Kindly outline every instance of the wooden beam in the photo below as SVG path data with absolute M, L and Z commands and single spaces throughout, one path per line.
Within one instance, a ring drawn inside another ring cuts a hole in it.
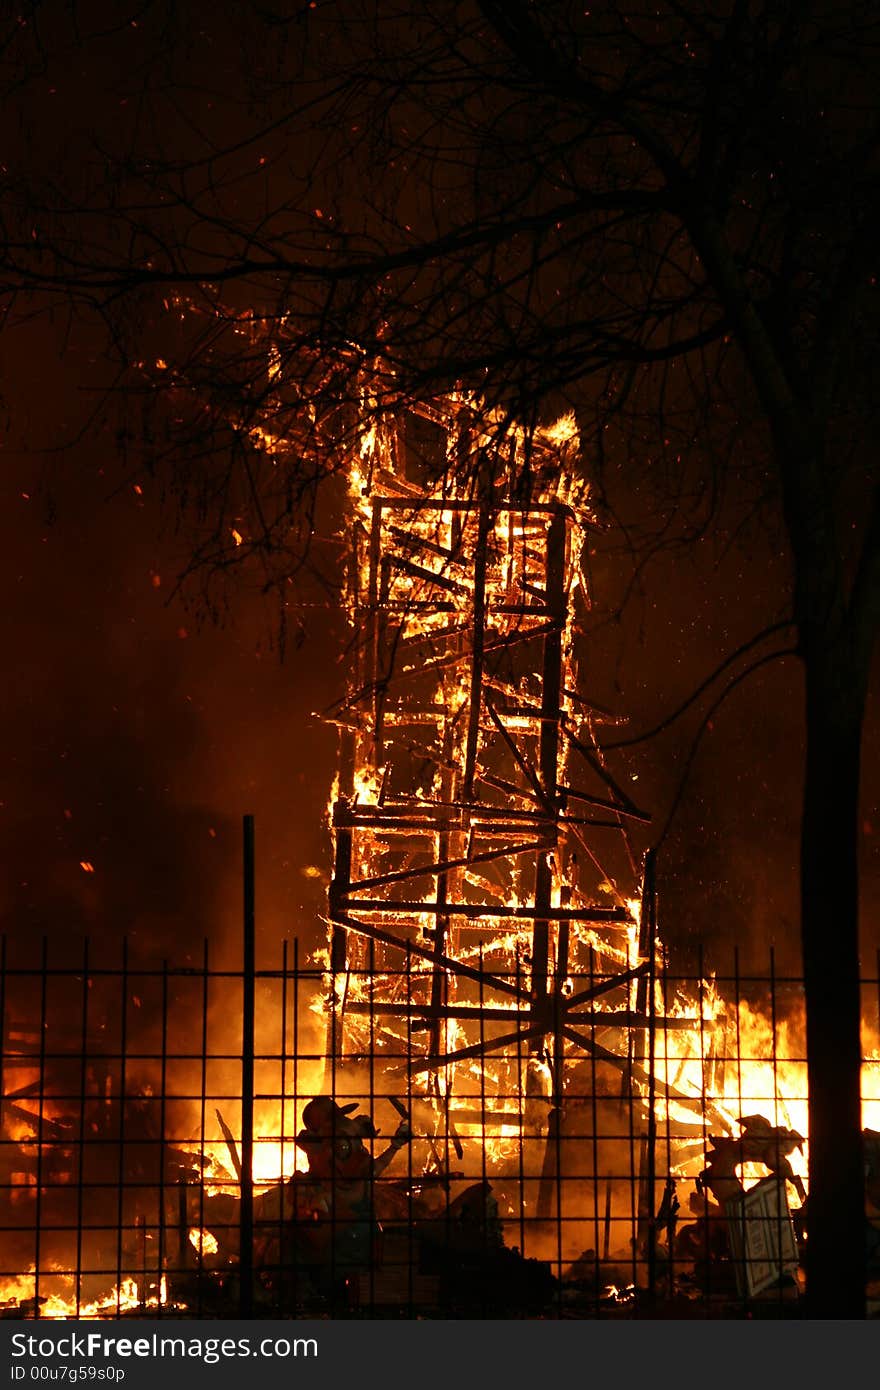
M 350 884 L 349 892 L 353 893 L 421 877 L 431 877 L 455 869 L 505 858 L 548 846 L 548 841 L 529 841 L 523 844 L 517 845 L 507 844 L 498 848 L 475 855 L 441 861 L 427 865 L 399 871 L 374 878 L 359 880 Z
M 446 955 L 400 938 L 371 924 L 365 923 L 346 915 L 333 920 L 360 934 L 411 955 L 439 965 L 455 973 L 474 980 L 487 988 L 527 1001 L 529 997 L 527 990 L 497 976 L 480 971 Z
M 543 1032 L 543 1024 L 538 1024 L 503 1035 L 495 1039 L 484 1039 L 473 1045 L 444 1054 L 434 1056 L 412 1063 L 408 1069 L 414 1073 L 431 1070 L 476 1056 L 483 1056 L 515 1044 L 518 1045 Z
M 470 919 L 485 917 L 508 921 L 530 921 L 537 920 L 600 923 L 630 922 L 631 918 L 627 909 L 610 907 L 565 908 L 548 904 L 543 906 L 517 906 L 467 903 L 463 902 L 441 904 L 408 900 L 399 902 L 383 899 L 361 899 L 353 905 L 361 912 L 392 912 L 398 915 L 433 915 L 439 910 L 450 915 Z M 339 898 L 340 908 L 346 909 L 349 904 L 347 898 Z

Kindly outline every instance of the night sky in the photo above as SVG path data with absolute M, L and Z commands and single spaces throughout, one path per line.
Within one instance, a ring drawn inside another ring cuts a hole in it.
M 2 834 L 4 878 L 0 911 L 12 941 L 33 944 L 34 934 L 47 932 L 54 946 L 86 932 L 112 952 L 124 931 L 150 960 L 177 959 L 209 936 L 213 947 L 236 951 L 241 913 L 240 840 L 243 813 L 257 817 L 260 941 L 268 947 L 298 932 L 313 943 L 322 888 L 304 869 L 327 863 L 328 841 L 322 817 L 333 773 L 334 733 L 313 717 L 338 691 L 337 648 L 323 636 L 329 615 L 323 614 L 309 645 L 280 659 L 276 608 L 243 589 L 223 624 L 206 622 L 197 597 L 170 597 L 182 562 L 180 539 L 153 486 L 128 481 L 113 440 L 99 430 L 74 448 L 63 447 L 81 381 L 76 351 L 42 357 L 39 373 L 32 358 L 10 353 L 3 370 L 17 384 L 4 443 L 3 512 L 8 522 L 3 564 L 7 597 L 2 619 L 7 668 L 3 683 Z

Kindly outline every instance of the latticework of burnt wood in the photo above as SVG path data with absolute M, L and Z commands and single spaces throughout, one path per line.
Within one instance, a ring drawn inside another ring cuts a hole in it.
M 605 765 L 594 732 L 603 712 L 590 702 L 577 666 L 577 615 L 590 605 L 581 559 L 593 520 L 575 480 L 577 443 L 571 425 L 526 441 L 514 433 L 503 446 L 481 437 L 466 403 L 416 412 L 372 434 L 353 472 L 350 589 L 352 636 L 347 693 L 334 712 L 340 731 L 339 775 L 332 804 L 334 867 L 329 897 L 331 990 L 328 1052 L 336 1064 L 366 1059 L 357 1041 L 362 1032 L 386 1038 L 385 1068 L 421 1075 L 454 1124 L 457 1105 L 473 1116 L 475 1099 L 484 1126 L 511 1116 L 502 1094 L 521 1095 L 524 1068 L 553 1107 L 562 1101 L 566 1059 L 587 1054 L 607 1062 L 648 1090 L 651 1049 L 645 1045 L 645 1030 L 692 1026 L 692 1020 L 657 1018 L 648 979 L 654 968 L 654 910 L 639 911 L 639 880 L 626 844 L 626 825 L 648 820 Z M 434 476 L 412 439 L 424 437 L 425 425 L 433 435 Z M 574 963 L 594 981 L 575 993 L 568 978 Z M 605 867 L 609 856 L 629 875 L 629 888 Z M 405 960 L 408 989 L 398 987 Z

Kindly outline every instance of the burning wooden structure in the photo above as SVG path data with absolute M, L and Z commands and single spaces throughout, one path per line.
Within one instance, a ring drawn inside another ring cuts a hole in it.
M 652 862 L 641 875 L 627 838 L 628 825 L 649 820 L 607 766 L 595 733 L 611 716 L 590 701 L 578 662 L 578 621 L 591 605 L 585 560 L 594 519 L 578 462 L 578 440 L 573 417 L 529 435 L 475 409 L 466 397 L 417 408 L 369 430 L 351 466 L 349 597 L 352 634 L 348 689 L 334 713 L 340 732 L 339 773 L 332 803 L 334 862 L 329 898 L 330 958 L 328 1086 L 335 1086 L 347 1063 L 378 1063 L 393 1090 L 396 1076 L 432 1101 L 437 1138 L 447 1154 L 460 1135 L 544 1134 L 537 1214 L 549 1214 L 569 1075 L 585 1057 L 618 1072 L 628 1104 L 635 1100 L 649 1126 L 656 1086 L 654 1037 L 658 1030 L 694 1028 L 695 1016 L 658 1016 L 654 985 L 658 948 Z

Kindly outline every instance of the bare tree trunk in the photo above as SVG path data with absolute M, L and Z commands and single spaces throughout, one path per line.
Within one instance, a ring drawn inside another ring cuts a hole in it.
M 810 1141 L 807 1258 L 807 1307 L 810 1318 L 864 1318 L 866 1276 L 864 1194 L 860 1092 L 861 1058 L 858 905 L 858 814 L 860 749 L 864 704 L 864 680 L 852 668 L 860 663 L 825 652 L 820 656 L 811 642 L 806 662 L 806 770 L 803 807 L 801 876 L 802 896 L 802 939 L 806 1003 Z

